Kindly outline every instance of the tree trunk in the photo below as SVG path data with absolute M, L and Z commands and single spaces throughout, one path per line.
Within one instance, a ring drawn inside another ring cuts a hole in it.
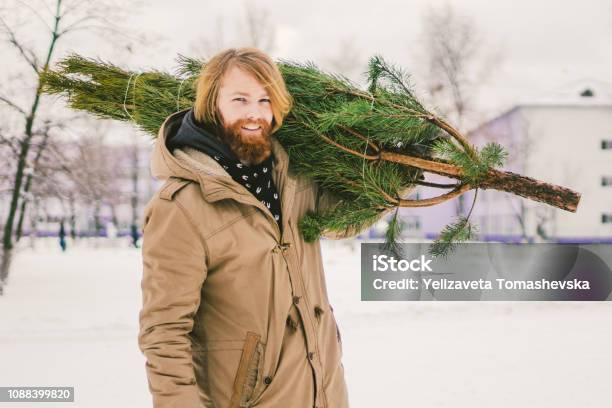
M 2 254 L 2 258 L 0 264 L 0 295 L 3 295 L 3 289 L 7 281 L 8 277 L 8 273 L 12 259 L 12 253 L 13 249 L 12 248 L 8 250 L 3 247 Z
M 30 192 L 33 176 L 33 174 L 37 172 L 39 163 L 43 152 L 47 145 L 49 135 L 48 131 L 44 133 L 43 140 L 39 146 L 34 159 L 32 167 L 32 172 L 27 175 L 25 184 L 23 190 L 24 195 Z M 18 242 L 22 236 L 23 224 L 27 207 L 28 201 L 27 199 L 22 199 L 19 218 L 17 226 L 15 238 L 15 242 Z
M 77 237 L 76 230 L 76 211 L 74 201 L 74 199 L 71 199 L 69 204 L 70 210 L 70 216 L 69 220 L 70 224 L 70 230 L 71 228 L 70 234 L 73 241 L 75 241 Z
M 484 189 L 493 189 L 512 193 L 532 200 L 541 202 L 571 212 L 575 212 L 579 203 L 581 194 L 565 187 L 554 185 L 508 171 L 502 171 L 494 169 L 490 169 L 483 181 L 476 185 L 471 185 L 458 183 L 455 193 L 426 200 L 428 205 L 434 205 L 471 189 L 479 188 Z M 443 160 L 437 159 L 416 157 L 393 152 L 381 151 L 379 155 L 381 159 L 417 168 L 433 173 L 460 180 L 463 172 L 461 168 Z M 418 206 L 413 200 L 400 200 L 404 206 Z
M 45 62 L 38 74 L 38 82 L 34 98 L 29 113 L 26 118 L 24 137 L 20 144 L 20 149 L 9 210 L 4 228 L 2 243 L 2 260 L 0 268 L 0 286 L 7 281 L 13 250 L 13 231 L 16 213 L 19 203 L 27 157 L 30 148 L 33 135 L 33 125 L 38 109 L 42 92 L 42 80 L 41 75 L 44 75 L 48 70 L 55 46 L 58 39 L 59 25 L 59 4 L 58 2 L 55 20 L 55 24 L 51 36 L 51 40 L 47 52 Z
M 95 200 L 94 209 L 94 220 L 95 236 L 96 240 L 100 235 L 100 233 L 102 229 L 102 225 L 100 221 L 100 216 L 101 208 L 100 201 L 97 197 Z
M 38 218 L 39 204 L 35 199 L 32 203 L 30 213 L 31 214 L 30 219 L 30 248 L 34 249 L 37 236 Z
M 479 188 L 486 189 L 494 189 L 511 193 L 536 201 L 542 202 L 561 209 L 572 212 L 576 212 L 580 198 L 580 194 L 567 188 L 547 183 L 511 172 L 492 169 L 484 182 L 479 185 Z
M 3 285 L 7 281 L 13 250 L 13 229 L 15 218 L 21 195 L 21 190 L 26 162 L 27 155 L 29 151 L 32 134 L 32 116 L 29 116 L 26 125 L 26 136 L 20 144 L 21 149 L 19 154 L 11 199 L 6 222 L 4 228 L 2 246 L 2 260 L 0 268 L 0 285 Z
M 131 231 L 132 245 L 136 248 L 138 248 L 138 239 L 139 235 L 138 230 L 138 215 L 139 193 L 139 168 L 138 145 L 136 140 L 133 145 L 132 160 L 132 191 L 131 202 L 132 218 L 130 227 Z

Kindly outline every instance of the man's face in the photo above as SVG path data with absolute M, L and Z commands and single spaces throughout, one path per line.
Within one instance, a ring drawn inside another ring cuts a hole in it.
M 259 164 L 269 156 L 271 151 L 270 130 L 273 117 L 271 102 L 266 90 L 253 75 L 235 66 L 228 69 L 222 77 L 218 96 L 217 105 L 223 123 L 222 136 L 241 161 L 251 164 Z

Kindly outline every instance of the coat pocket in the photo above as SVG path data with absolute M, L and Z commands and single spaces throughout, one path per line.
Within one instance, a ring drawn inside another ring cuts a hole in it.
M 247 380 L 243 389 L 243 394 L 241 400 L 241 407 L 251 407 L 255 401 L 259 398 L 267 385 L 264 384 L 263 377 L 264 362 L 265 350 L 264 343 L 258 341 L 256 350 L 248 370 Z
M 256 397 L 255 392 L 261 382 L 261 370 L 263 366 L 263 346 L 260 340 L 260 335 L 253 332 L 247 332 L 246 338 L 232 388 L 232 394 L 229 407 L 234 408 L 248 407 L 251 400 Z

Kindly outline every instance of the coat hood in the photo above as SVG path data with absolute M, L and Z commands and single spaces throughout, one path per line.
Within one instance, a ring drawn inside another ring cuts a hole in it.
M 181 123 L 176 133 L 167 138 L 166 145 L 172 153 L 175 148 L 190 147 L 195 148 L 211 156 L 219 156 L 224 157 L 234 162 L 240 161 L 239 159 L 224 141 L 217 137 L 211 129 L 197 124 L 194 113 L 193 106 L 182 118 Z
M 167 117 L 160 127 L 151 158 L 150 168 L 152 176 L 160 181 L 173 177 L 189 180 L 199 183 L 203 191 L 219 185 L 237 190 L 243 193 L 248 191 L 231 178 L 221 165 L 208 155 L 196 149 L 185 145 L 186 139 L 194 137 L 195 132 L 200 132 L 202 136 L 201 143 L 207 144 L 207 150 L 216 149 L 223 154 L 230 157 L 235 157 L 226 144 L 213 142 L 214 135 L 207 134 L 211 137 L 206 137 L 206 131 L 199 127 L 194 128 L 195 124 L 189 116 L 192 109 L 190 108 L 172 114 Z M 271 140 L 274 159 L 274 172 L 279 174 L 286 173 L 289 160 L 288 154 L 273 134 Z

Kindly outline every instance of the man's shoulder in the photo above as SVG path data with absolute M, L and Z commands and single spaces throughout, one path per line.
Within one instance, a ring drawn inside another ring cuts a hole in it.
M 185 179 L 172 176 L 165 180 L 149 200 L 145 207 L 145 213 L 152 211 L 156 207 L 168 208 L 181 207 L 185 211 L 189 207 L 193 207 L 193 203 L 198 200 L 195 194 L 199 194 L 199 187 L 198 183 L 192 180 Z
M 172 201 L 177 193 L 185 187 L 192 183 L 197 184 L 192 180 L 184 179 L 176 177 L 169 177 L 163 184 L 159 189 L 156 194 L 156 196 L 163 200 Z
M 203 214 L 210 214 L 202 209 L 208 205 L 202 197 L 200 187 L 198 182 L 191 180 L 174 177 L 170 177 L 161 185 L 145 206 L 143 221 L 145 225 L 150 218 L 155 212 L 160 220 L 167 218 L 179 213 L 186 217 L 196 229 L 200 230 L 204 228 L 205 224 L 202 218 Z

